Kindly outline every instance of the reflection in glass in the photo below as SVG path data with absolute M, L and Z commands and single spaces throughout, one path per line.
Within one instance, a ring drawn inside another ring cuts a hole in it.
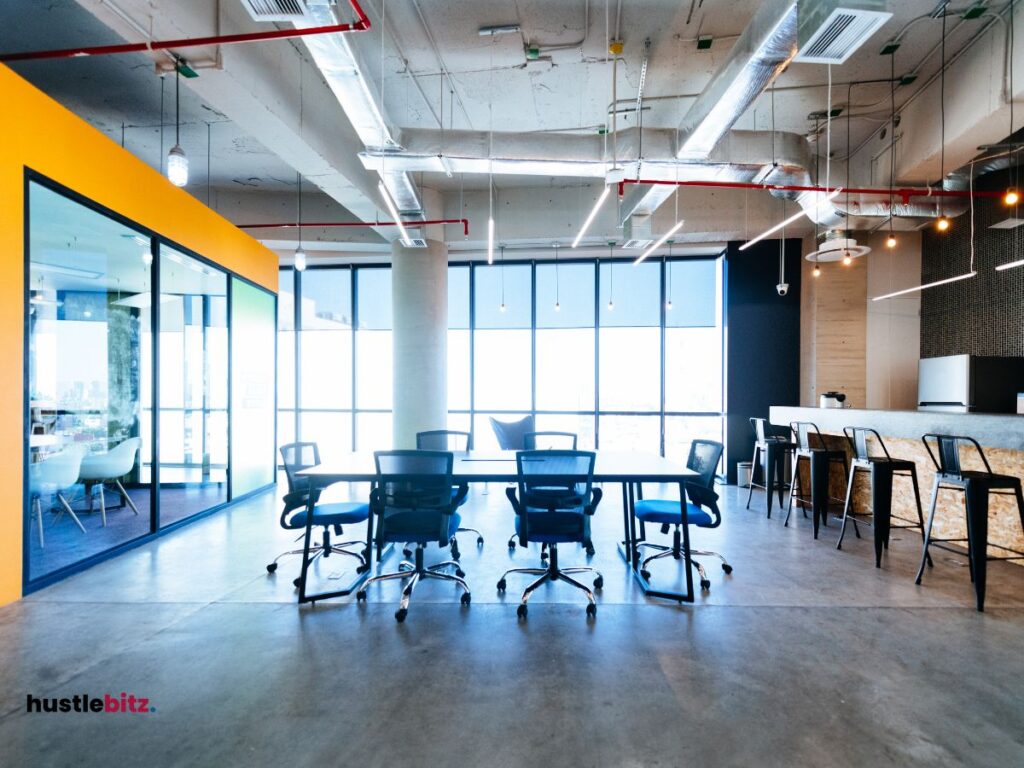
M 161 493 L 160 524 L 164 526 L 227 501 L 228 385 L 227 277 L 224 272 L 167 246 L 160 245 L 160 283 L 161 297 L 159 317 L 160 475 Z
M 238 278 L 232 278 L 231 311 L 231 338 L 232 432 L 231 447 L 232 497 L 236 498 L 267 485 L 274 479 L 275 452 L 274 361 L 267 351 L 272 350 L 275 339 L 275 303 L 273 295 Z
M 142 404 L 149 404 L 149 369 L 151 292 L 150 239 L 33 181 L 29 186 L 27 358 L 29 411 L 28 436 L 29 465 L 24 528 L 28 551 L 28 576 L 31 581 L 150 532 L 151 481 L 138 457 L 151 454 L 149 423 Z

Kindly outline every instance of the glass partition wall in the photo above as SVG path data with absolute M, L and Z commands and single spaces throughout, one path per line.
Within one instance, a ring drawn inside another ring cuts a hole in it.
M 693 438 L 723 439 L 723 316 L 721 258 L 659 259 L 632 267 L 632 260 L 573 260 L 450 265 L 448 284 L 448 428 L 472 432 L 475 447 L 484 450 L 498 447 L 488 417 L 511 421 L 533 413 L 538 429 L 576 432 L 580 447 L 653 452 L 684 460 Z M 312 268 L 300 274 L 282 269 L 279 288 L 283 301 L 295 301 L 300 309 L 279 314 L 278 343 L 282 350 L 300 349 L 298 366 L 286 370 L 283 354 L 278 396 L 280 433 L 320 442 L 322 452 L 391 448 L 391 395 L 390 266 L 368 265 Z
M 26 348 L 25 581 L 27 592 L 192 516 L 207 512 L 273 481 L 275 361 L 265 351 L 274 346 L 275 296 L 182 250 L 34 174 L 28 184 Z M 232 409 L 245 423 L 245 429 L 229 441 Z M 229 455 L 232 442 L 245 445 Z

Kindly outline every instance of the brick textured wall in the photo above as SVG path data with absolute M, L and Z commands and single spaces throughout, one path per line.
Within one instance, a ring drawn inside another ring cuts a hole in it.
M 1024 226 L 1011 230 L 990 229 L 991 225 L 1012 216 L 1024 219 L 1024 204 L 1018 206 L 1016 214 L 998 199 L 980 199 L 975 202 L 974 225 L 975 268 L 979 274 L 973 278 L 922 291 L 921 310 L 921 358 L 960 354 L 1003 356 L 1024 356 L 1024 267 L 997 272 L 995 265 L 1024 258 Z M 922 232 L 922 282 L 926 283 L 964 273 L 970 269 L 970 211 L 952 220 L 953 226 L 944 236 L 930 226 Z M 1003 171 L 983 176 L 976 180 L 976 189 L 1004 190 L 1010 182 L 1010 171 Z

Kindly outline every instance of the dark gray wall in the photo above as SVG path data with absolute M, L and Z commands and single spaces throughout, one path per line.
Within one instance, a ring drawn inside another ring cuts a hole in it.
M 799 405 L 800 337 L 801 239 L 786 239 L 785 244 L 786 277 L 790 287 L 786 297 L 780 297 L 776 290 L 779 267 L 779 241 L 764 241 L 744 251 L 739 250 L 740 242 L 729 243 L 725 263 L 726 366 L 726 467 L 730 483 L 735 482 L 736 462 L 752 458 L 753 438 L 749 423 L 751 417 L 768 417 L 770 405 Z
M 1001 199 L 977 199 L 975 205 L 974 224 L 976 277 L 923 291 L 921 298 L 921 334 L 920 353 L 922 358 L 959 354 L 995 356 L 1024 356 L 1024 267 L 998 272 L 994 266 L 1024 257 L 1024 226 L 1011 230 L 990 229 L 991 225 L 1015 215 L 1013 209 L 1003 205 Z M 922 232 L 922 282 L 927 283 L 967 272 L 970 268 L 970 212 L 953 219 L 951 228 L 944 236 L 930 226 Z M 984 175 L 976 181 L 976 189 L 1004 191 L 1010 180 L 1010 171 Z M 1018 208 L 1017 217 L 1024 218 L 1024 204 Z

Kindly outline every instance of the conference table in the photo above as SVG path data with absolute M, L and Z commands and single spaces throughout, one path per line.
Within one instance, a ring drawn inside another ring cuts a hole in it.
M 622 484 L 622 498 L 623 540 L 618 543 L 619 551 L 646 595 L 693 603 L 694 595 L 690 558 L 689 526 L 682 525 L 685 560 L 686 593 L 654 589 L 640 572 L 637 545 L 644 539 L 638 535 L 634 501 L 641 497 L 641 483 L 678 484 L 680 498 L 685 498 L 683 483 L 699 474 L 683 465 L 655 454 L 598 450 L 596 454 L 593 482 L 603 484 Z M 518 476 L 515 451 L 454 451 L 453 483 L 515 482 Z M 308 478 L 314 489 L 340 482 L 374 482 L 377 478 L 373 452 L 358 452 L 344 455 L 298 472 L 298 476 Z M 305 569 L 299 602 L 350 594 L 365 577 L 365 573 L 348 589 L 310 597 L 304 595 Z M 367 526 L 367 552 L 372 547 L 371 526 Z M 602 514 L 600 505 L 596 514 Z

